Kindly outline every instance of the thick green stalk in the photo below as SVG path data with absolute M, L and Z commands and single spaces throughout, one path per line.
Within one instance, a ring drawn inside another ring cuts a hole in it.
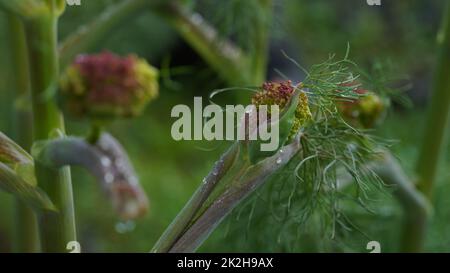
M 204 181 L 170 225 L 163 234 L 153 248 L 151 252 L 168 252 L 171 248 L 187 229 L 192 222 L 194 217 L 198 211 L 206 201 L 214 190 L 219 181 L 226 175 L 234 163 L 239 152 L 239 145 L 236 143 L 230 147 L 230 148 L 215 165 Z
M 426 195 L 430 197 L 437 170 L 439 160 L 445 150 L 446 142 L 446 133 L 449 121 L 450 113 L 450 3 L 446 11 L 443 27 L 438 36 L 439 50 L 439 54 L 436 59 L 437 63 L 434 80 L 434 84 L 426 122 L 425 133 L 419 158 L 417 165 L 417 173 L 419 177 L 418 188 Z
M 299 136 L 292 143 L 285 146 L 276 154 L 263 160 L 256 164 L 251 164 L 248 157 L 248 151 L 242 143 L 235 143 L 221 158 L 180 213 L 175 219 L 155 245 L 151 252 L 194 252 L 209 236 L 227 215 L 240 203 L 266 181 L 267 178 L 285 165 L 301 149 Z
M 17 143 L 26 150 L 30 150 L 32 143 L 32 118 L 31 113 L 24 102 L 30 94 L 30 87 L 29 70 L 27 54 L 27 49 L 23 24 L 16 16 L 10 14 L 8 16 L 9 30 L 10 28 L 9 37 L 11 53 L 11 67 L 12 71 L 11 75 L 13 83 L 13 89 L 16 102 L 14 106 L 14 120 L 13 127 L 14 131 L 13 135 Z M 14 251 L 24 253 L 35 252 L 39 252 L 39 244 L 36 217 L 32 209 L 19 200 L 16 200 L 15 209 L 15 215 L 16 222 L 15 229 L 16 233 L 14 245 Z
M 16 233 L 14 245 L 14 251 L 20 253 L 36 253 L 40 250 L 38 233 L 36 216 L 32 209 L 21 201 L 17 199 L 15 205 L 15 231 Z
M 447 7 L 441 32 L 438 37 L 439 47 L 439 53 L 437 57 L 437 62 L 431 100 L 429 106 L 423 140 L 416 169 L 418 180 L 417 188 L 427 197 L 431 198 L 432 191 L 440 158 L 441 158 L 446 149 L 447 139 L 447 132 L 450 119 L 450 26 L 450 3 L 447 3 Z M 403 251 L 414 252 L 418 252 L 422 250 L 426 229 L 427 219 L 426 215 L 418 214 L 413 219 L 407 223 L 404 228 L 405 234 L 409 237 L 409 241 L 403 247 Z
M 247 197 L 256 191 L 268 178 L 279 170 L 295 156 L 301 149 L 299 136 L 294 142 L 285 146 L 276 154 L 256 164 L 251 164 L 243 155 L 235 162 L 233 167 L 224 179 L 222 187 L 218 189 L 216 195 L 213 193 L 198 211 L 192 222 L 170 249 L 168 252 L 183 253 L 196 251 L 209 236 L 230 212 Z
M 56 88 L 59 70 L 58 63 L 57 38 L 57 16 L 53 14 L 32 19 L 25 21 L 29 54 L 34 122 L 34 140 L 43 140 L 61 135 L 64 131 L 63 117 L 57 107 L 54 95 Z M 76 237 L 73 202 L 72 187 L 69 168 L 65 168 L 59 171 L 49 169 L 36 163 L 36 174 L 39 186 L 48 194 L 60 212 L 58 215 L 43 213 L 39 219 L 42 250 L 46 252 L 64 252 L 69 241 L 75 241 Z

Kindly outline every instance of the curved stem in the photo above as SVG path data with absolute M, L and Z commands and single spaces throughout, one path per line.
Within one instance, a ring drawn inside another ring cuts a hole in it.
M 36 142 L 33 148 L 33 155 L 38 162 L 46 167 L 54 169 L 59 169 L 65 166 L 79 166 L 89 171 L 96 179 L 100 186 L 111 200 L 115 210 L 122 219 L 127 220 L 138 218 L 146 213 L 148 208 L 148 200 L 142 188 L 141 188 L 136 174 L 125 151 L 116 139 L 105 133 L 100 135 L 97 141 L 93 144 L 88 142 L 82 138 L 69 137 L 53 140 Z
M 198 53 L 212 67 L 217 71 L 219 75 L 231 85 L 259 85 L 265 78 L 267 62 L 269 30 L 269 25 L 267 21 L 263 20 L 253 27 L 258 30 L 258 37 L 254 54 L 250 58 L 243 53 L 241 49 L 228 40 L 220 37 L 215 29 L 203 19 L 199 14 L 191 13 L 176 1 L 166 1 L 129 0 L 112 7 L 100 15 L 96 20 L 89 24 L 81 27 L 75 32 L 63 41 L 60 47 L 61 59 L 61 66 L 65 67 L 76 55 L 93 47 L 115 28 L 128 19 L 137 14 L 146 10 L 145 7 L 149 7 L 163 16 Z M 264 11 L 270 14 L 272 7 L 272 0 L 265 0 L 261 3 Z
M 75 56 L 93 47 L 102 40 L 117 27 L 119 26 L 127 20 L 146 10 L 145 7 L 152 5 L 154 1 L 142 0 L 128 0 L 114 5 L 98 16 L 96 20 L 89 24 L 81 27 L 62 42 L 60 47 L 61 63 L 61 67 L 65 67 L 69 63 L 70 63 Z
M 394 194 L 397 198 L 402 206 L 404 211 L 404 224 L 405 228 L 401 240 L 401 252 L 410 252 L 416 250 L 417 246 L 422 244 L 422 238 L 416 235 L 425 232 L 425 222 L 421 219 L 427 219 L 431 213 L 432 207 L 425 195 L 418 191 L 415 186 L 403 171 L 400 165 L 394 157 L 385 151 L 380 160 L 371 165 L 371 169 L 389 186 L 394 186 Z
M 241 50 L 229 41 L 220 37 L 215 29 L 202 18 L 200 14 L 190 12 L 176 1 L 169 1 L 164 5 L 158 6 L 156 10 L 166 18 L 179 33 L 197 52 L 212 68 L 216 70 L 219 75 L 231 85 L 249 85 L 251 72 L 248 66 L 248 59 Z

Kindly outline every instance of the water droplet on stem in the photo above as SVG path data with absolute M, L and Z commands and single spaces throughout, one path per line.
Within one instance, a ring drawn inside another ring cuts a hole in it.
M 136 225 L 134 221 L 128 220 L 130 221 L 120 221 L 116 223 L 115 228 L 116 232 L 120 234 L 123 234 L 131 232 L 135 229 Z

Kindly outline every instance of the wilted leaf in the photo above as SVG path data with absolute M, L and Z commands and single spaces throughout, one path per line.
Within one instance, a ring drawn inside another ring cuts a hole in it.
M 17 144 L 5 135 L 0 132 L 0 188 L 14 195 L 35 209 L 55 210 L 55 207 L 45 192 L 44 192 L 36 186 L 36 179 L 34 173 L 34 162 L 31 156 Z
M 14 166 L 20 164 L 32 164 L 33 160 L 31 156 L 17 144 L 2 133 L 0 131 L 0 162 L 5 164 Z
M 57 211 L 51 200 L 49 198 L 46 193 L 36 186 L 32 185 L 27 182 L 12 169 L 6 165 L 0 162 L 0 188 L 12 194 L 27 204 L 31 207 L 37 210 Z
M 58 168 L 74 165 L 83 167 L 93 175 L 110 200 L 118 215 L 123 219 L 132 219 L 140 217 L 144 215 L 148 208 L 148 201 L 144 191 L 141 187 L 136 174 L 125 151 L 118 141 L 109 134 L 104 133 L 100 137 L 96 144 L 92 144 L 81 138 L 69 137 L 58 139 L 38 142 L 34 144 L 32 153 L 38 162 L 50 168 Z
M 33 186 L 37 185 L 37 183 L 34 172 L 34 162 L 32 157 L 16 143 L 0 132 L 0 163 L 7 165 L 11 169 L 24 180 L 28 183 Z

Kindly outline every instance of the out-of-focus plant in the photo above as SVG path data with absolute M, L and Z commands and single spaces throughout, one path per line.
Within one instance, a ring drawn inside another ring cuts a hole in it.
M 147 197 L 142 190 L 126 153 L 120 144 L 109 134 L 96 131 L 94 137 L 78 138 L 65 136 L 63 117 L 56 99 L 59 88 L 59 59 L 57 37 L 57 22 L 65 7 L 65 0 L 20 0 L 18 1 L 1 1 L 0 6 L 15 20 L 19 20 L 18 29 L 23 28 L 27 44 L 21 44 L 18 35 L 16 45 L 18 50 L 14 60 L 19 66 L 22 77 L 17 79 L 18 84 L 23 79 L 23 86 L 17 85 L 17 89 L 24 89 L 28 81 L 26 74 L 30 74 L 30 80 L 33 127 L 33 146 L 31 155 L 4 135 L 0 133 L 0 187 L 16 196 L 20 200 L 34 210 L 38 218 L 41 248 L 45 252 L 64 252 L 68 243 L 76 240 L 76 234 L 70 173 L 69 166 L 76 165 L 84 167 L 93 174 L 110 199 L 119 216 L 124 219 L 133 219 L 141 216 L 146 212 L 148 205 Z M 64 102 L 61 106 L 69 112 L 92 116 L 98 119 L 111 119 L 120 116 L 137 116 L 158 92 L 157 71 L 141 59 L 135 56 L 121 58 L 110 53 L 105 53 L 97 56 L 83 56 L 77 59 L 61 80 L 61 96 Z M 37 251 L 33 247 L 34 241 L 29 240 L 27 251 Z M 32 226 L 21 235 L 32 237 Z M 27 99 L 26 90 L 16 90 L 22 95 L 21 100 Z M 22 220 L 29 216 L 22 210 Z
M 97 56 L 81 56 L 70 66 L 71 60 L 95 44 L 118 24 L 147 7 L 163 16 L 196 51 L 228 84 L 236 86 L 256 86 L 265 81 L 269 28 L 273 3 L 269 0 L 254 1 L 250 3 L 262 16 L 252 17 L 247 27 L 255 32 L 251 49 L 239 45 L 218 31 L 202 17 L 178 0 L 162 1 L 128 0 L 110 8 L 88 27 L 82 26 L 57 47 L 57 21 L 64 10 L 65 0 L 0 0 L 0 7 L 13 16 L 20 18 L 26 34 L 32 103 L 34 145 L 32 157 L 4 136 L 0 136 L 0 151 L 4 152 L 0 162 L 0 185 L 38 212 L 42 250 L 48 252 L 64 251 L 67 242 L 75 240 L 75 225 L 69 165 L 80 165 L 92 172 L 111 199 L 115 208 L 123 218 L 133 218 L 141 215 L 147 207 L 147 201 L 136 181 L 136 177 L 127 157 L 120 145 L 110 136 L 96 129 L 98 120 L 112 117 L 137 115 L 156 92 L 156 72 L 136 57 L 121 58 L 107 53 Z M 440 152 L 443 146 L 449 108 L 448 89 L 448 67 L 449 21 L 447 16 L 440 40 L 441 54 L 436 75 L 435 88 L 431 108 L 429 126 L 418 166 L 419 186 L 417 190 L 394 159 L 363 127 L 372 127 L 382 116 L 385 104 L 375 90 L 363 91 L 353 84 L 359 80 L 353 73 L 347 57 L 342 61 L 329 60 L 306 71 L 306 79 L 294 87 L 290 82 L 265 84 L 253 98 L 255 105 L 275 104 L 283 108 L 279 120 L 267 119 L 263 127 L 275 122 L 281 127 L 279 149 L 272 153 L 261 152 L 256 148 L 261 143 L 249 140 L 249 134 L 255 133 L 257 110 L 246 114 L 241 126 L 247 133 L 247 140 L 235 142 L 216 164 L 187 204 L 156 244 L 153 252 L 184 252 L 196 250 L 231 210 L 252 193 L 270 177 L 278 177 L 287 165 L 294 166 L 292 173 L 302 190 L 297 199 L 302 199 L 302 208 L 296 217 L 306 221 L 318 207 L 332 218 L 332 223 L 347 224 L 347 219 L 338 211 L 339 190 L 338 177 L 342 171 L 354 181 L 359 193 L 358 200 L 363 206 L 366 189 L 382 180 L 386 184 L 394 186 L 394 191 L 405 211 L 407 229 L 403 233 L 403 251 L 420 251 L 429 209 L 428 201 Z M 67 67 L 61 81 L 61 104 L 68 112 L 92 117 L 94 132 L 86 138 L 66 137 L 61 113 L 55 96 L 59 80 L 59 59 Z M 287 208 L 297 192 L 293 191 L 287 201 Z M 119 96 L 104 96 L 117 93 L 116 87 L 122 90 Z M 244 1 L 231 1 L 232 5 L 238 6 Z M 13 155 L 22 155 L 23 161 Z
M 354 83 L 350 83 L 346 85 L 349 87 L 353 87 L 353 91 L 357 94 L 362 95 L 362 97 L 355 99 L 351 99 L 342 102 L 338 104 L 339 109 L 348 122 L 352 123 L 356 126 L 367 128 L 373 128 L 375 125 L 380 123 L 385 112 L 387 106 L 383 102 L 379 95 L 375 94 L 375 93 L 361 88 L 360 84 Z
M 431 199 L 433 187 L 440 160 L 448 144 L 447 135 L 448 135 L 450 114 L 450 44 L 450 3 L 447 4 L 443 17 L 442 25 L 437 37 L 437 41 L 438 53 L 436 59 L 436 65 L 434 73 L 434 77 L 431 100 L 429 105 L 426 125 L 416 168 L 417 180 L 417 189 L 424 194 L 427 198 Z M 412 213 L 407 219 L 404 228 L 404 236 L 402 245 L 404 251 L 414 252 L 421 251 L 423 247 L 429 214 L 419 213 Z
M 132 55 L 122 58 L 108 52 L 91 56 L 81 55 L 76 58 L 74 64 L 67 68 L 65 73 L 62 75 L 60 84 L 61 90 L 61 97 L 63 108 L 67 110 L 69 114 L 76 116 L 88 116 L 94 119 L 105 119 L 119 117 L 131 117 L 139 115 L 144 109 L 148 102 L 156 97 L 158 93 L 157 70 L 151 66 L 144 60 Z
M 347 70 L 348 59 L 338 63 L 330 60 L 323 64 L 313 66 L 310 71 L 304 71 L 307 77 L 296 89 L 303 90 L 291 98 L 279 120 L 290 130 L 299 130 L 296 137 L 286 137 L 277 155 L 250 156 L 251 146 L 250 142 L 235 143 L 216 165 L 202 185 L 155 246 L 154 251 L 191 251 L 196 249 L 227 213 L 264 181 L 266 176 L 273 173 L 288 161 L 295 166 L 294 171 L 298 180 L 303 183 L 302 191 L 306 197 L 300 218 L 308 218 L 314 207 L 322 207 L 336 222 L 345 223 L 335 206 L 338 170 L 344 170 L 356 183 L 359 192 L 363 197 L 368 182 L 382 179 L 384 183 L 393 186 L 394 192 L 404 209 L 405 227 L 403 234 L 402 251 L 421 251 L 421 235 L 430 211 L 428 201 L 422 194 L 421 189 L 427 196 L 430 190 L 443 140 L 448 109 L 448 99 L 443 92 L 449 88 L 444 75 L 448 74 L 447 64 L 448 46 L 448 19 L 441 36 L 441 56 L 437 72 L 435 92 L 430 117 L 431 121 L 426 142 L 431 139 L 435 144 L 431 150 L 425 143 L 418 169 L 420 179 L 419 190 L 406 176 L 398 163 L 385 148 L 379 146 L 367 132 L 358 126 L 371 127 L 383 118 L 385 102 L 376 92 L 383 91 L 379 83 L 369 87 L 370 92 L 359 92 L 358 87 L 353 85 L 360 80 Z M 251 48 L 241 47 L 218 31 L 201 16 L 179 1 L 154 1 L 146 6 L 162 15 L 215 71 L 229 84 L 235 86 L 255 86 L 264 81 L 267 63 L 268 36 L 272 10 L 272 0 L 246 2 L 242 5 L 252 5 L 262 16 L 251 17 L 245 26 L 255 34 Z M 133 13 L 145 6 L 142 0 L 129 0 L 127 6 L 118 7 L 112 11 L 113 16 L 107 16 L 92 25 L 99 29 L 106 30 L 110 22 L 117 23 L 117 19 Z M 298 122 L 295 128 L 295 115 L 302 112 L 292 110 L 298 105 L 298 100 L 307 104 L 312 116 L 308 123 Z M 79 31 L 66 41 L 89 41 L 82 46 L 89 47 L 97 34 L 89 31 Z M 67 43 L 63 48 L 65 52 L 75 53 L 80 43 Z M 244 1 L 230 1 L 232 9 L 241 5 Z M 372 27 L 377 24 L 363 24 L 361 28 Z M 276 164 L 280 157 L 282 164 Z M 320 12 L 310 13 L 320 16 Z M 287 150 L 285 157 L 280 155 Z M 306 95 L 308 100 L 302 99 Z
M 109 119 L 117 117 L 132 117 L 141 114 L 148 102 L 155 98 L 158 93 L 157 70 L 149 65 L 146 61 L 133 55 L 122 58 L 111 53 L 107 52 L 96 55 L 81 55 L 77 57 L 72 65 L 67 68 L 60 81 L 61 93 L 61 97 L 63 108 L 67 110 L 69 114 L 79 117 L 84 116 L 88 116 L 94 119 Z
M 157 69 L 151 66 L 144 60 L 134 55 L 130 55 L 122 58 L 109 52 L 105 52 L 97 55 L 80 55 L 75 59 L 74 63 L 67 68 L 61 77 L 60 82 L 60 104 L 67 114 L 80 118 L 89 118 L 92 126 L 92 131 L 88 141 L 95 142 L 100 135 L 103 126 L 109 122 L 117 118 L 128 118 L 140 115 L 148 103 L 157 97 L 158 93 L 158 73 Z
M 65 0 L 54 0 L 50 1 L 42 0 L 18 0 L 14 1 L 2 0 L 1 3 L 2 8 L 15 14 L 27 20 L 47 16 L 58 16 L 62 14 L 65 8 Z
M 251 26 L 247 26 L 255 32 L 255 39 L 252 43 L 251 48 L 241 48 L 217 30 L 197 12 L 195 12 L 181 1 L 176 0 L 164 1 L 129 0 L 118 4 L 108 9 L 95 20 L 86 26 L 82 26 L 62 42 L 60 49 L 63 66 L 67 65 L 73 57 L 87 50 L 106 37 L 115 27 L 133 15 L 149 9 L 155 12 L 172 25 L 184 39 L 218 74 L 224 80 L 231 85 L 257 85 L 264 81 L 267 67 L 269 30 L 272 13 L 273 0 L 232 1 L 236 9 L 243 8 L 238 5 L 249 5 L 259 14 L 251 20 Z
M 27 47 L 24 26 L 20 19 L 13 15 L 7 15 L 9 30 L 8 34 L 9 40 L 9 44 L 12 68 L 12 79 L 13 85 L 11 89 L 11 95 L 16 101 L 13 114 L 14 124 L 12 136 L 20 146 L 27 150 L 31 148 L 32 144 L 32 119 L 29 99 L 30 95 L 30 87 L 29 64 L 27 54 Z M 39 251 L 39 244 L 36 218 L 33 211 L 23 202 L 18 200 L 15 205 L 16 231 L 14 249 L 18 252 L 35 252 Z
M 48 98 L 48 94 L 52 92 L 58 75 L 58 62 L 56 49 L 57 37 L 57 21 L 65 6 L 65 1 L 61 0 L 44 1 L 40 0 L 20 0 L 18 1 L 0 1 L 0 7 L 12 16 L 16 16 L 22 20 L 26 36 L 28 60 L 32 101 L 33 123 L 33 136 L 34 140 L 44 139 L 57 137 L 55 130 L 64 130 L 62 118 L 53 100 Z M 39 186 L 48 194 L 50 199 L 55 203 L 55 207 L 61 212 L 57 213 L 40 213 L 39 218 L 42 248 L 46 251 L 63 251 L 67 242 L 75 240 L 75 228 L 70 176 L 70 172 L 68 168 L 57 171 L 52 171 L 36 166 L 37 179 Z

